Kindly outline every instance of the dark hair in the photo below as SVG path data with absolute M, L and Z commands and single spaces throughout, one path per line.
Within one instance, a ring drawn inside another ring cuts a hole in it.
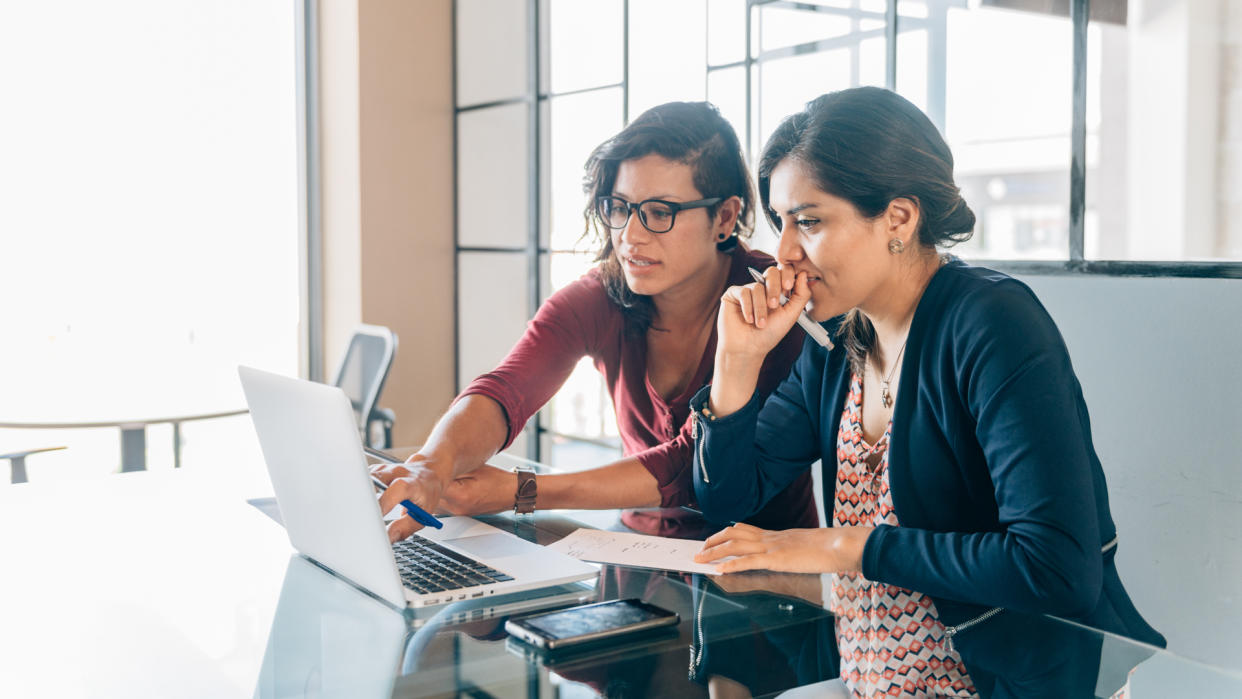
M 610 299 L 622 309 L 628 331 L 641 333 L 650 327 L 654 309 L 650 298 L 633 293 L 628 287 L 620 264 L 615 256 L 610 231 L 598 221 L 595 206 L 597 197 L 612 195 L 620 163 L 653 154 L 691 166 L 693 170 L 693 183 L 704 198 L 740 197 L 742 205 L 731 236 L 716 245 L 721 252 L 732 253 L 740 238 L 748 238 L 753 231 L 754 187 L 736 133 L 714 105 L 707 102 L 671 102 L 648 109 L 614 136 L 601 144 L 591 153 L 585 165 L 584 190 L 586 197 L 584 238 L 593 236 L 598 245 L 595 261 L 600 263 L 600 278 Z M 707 208 L 708 216 L 714 218 L 719 205 Z
M 825 94 L 808 103 L 804 110 L 783 120 L 766 144 L 758 169 L 758 188 L 764 211 L 777 231 L 781 223 L 770 208 L 770 175 L 787 158 L 799 163 L 822 191 L 849 201 L 866 219 L 881 215 L 895 198 L 908 198 L 919 206 L 920 220 L 917 237 L 920 248 L 950 247 L 971 237 L 976 219 L 953 180 L 953 157 L 941 134 L 923 112 L 898 94 L 878 87 L 861 87 Z M 855 371 L 863 373 L 867 354 L 875 344 L 873 325 L 855 308 L 846 315 L 837 333 Z

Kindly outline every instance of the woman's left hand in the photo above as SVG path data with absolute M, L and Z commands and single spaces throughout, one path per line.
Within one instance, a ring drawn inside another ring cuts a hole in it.
M 871 527 L 838 527 L 769 531 L 741 522 L 714 534 L 706 540 L 703 549 L 694 557 L 697 562 L 710 562 L 731 556 L 737 557 L 717 565 L 721 573 L 760 569 L 784 572 L 817 573 L 861 572 L 862 552 Z
M 455 515 L 491 514 L 513 509 L 516 497 L 517 477 L 512 471 L 485 464 L 449 482 L 440 501 L 440 506 Z

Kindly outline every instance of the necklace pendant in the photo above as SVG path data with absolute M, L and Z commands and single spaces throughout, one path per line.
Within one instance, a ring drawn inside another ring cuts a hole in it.
M 889 382 L 883 380 L 881 387 L 881 398 L 882 406 L 887 409 L 892 407 L 892 398 L 889 389 Z

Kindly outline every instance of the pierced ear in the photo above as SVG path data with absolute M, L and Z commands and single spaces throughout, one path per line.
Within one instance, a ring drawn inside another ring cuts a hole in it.
M 737 219 L 739 218 L 742 204 L 740 197 L 736 196 L 732 196 L 719 204 L 717 210 L 716 226 L 718 235 L 723 233 L 725 236 L 732 235 Z
M 889 204 L 886 213 L 889 235 L 914 243 L 921 219 L 921 210 L 917 199 L 905 197 L 899 197 L 892 200 Z

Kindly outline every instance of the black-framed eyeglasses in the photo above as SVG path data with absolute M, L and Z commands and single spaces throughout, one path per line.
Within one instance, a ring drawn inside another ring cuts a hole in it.
M 674 202 L 657 199 L 649 199 L 636 203 L 631 203 L 619 197 L 613 196 L 606 196 L 597 198 L 596 210 L 601 222 L 605 227 L 616 230 L 626 227 L 632 213 L 637 211 L 640 222 L 649 231 L 656 234 L 668 232 L 674 225 L 677 212 L 685 210 L 712 206 L 722 201 L 722 197 L 716 197 L 686 202 Z

